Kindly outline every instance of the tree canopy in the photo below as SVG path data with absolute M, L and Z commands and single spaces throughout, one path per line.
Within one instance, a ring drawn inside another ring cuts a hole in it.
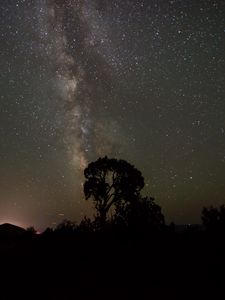
M 100 158 L 96 161 L 90 163 L 84 171 L 84 175 L 86 180 L 84 184 L 84 192 L 86 200 L 92 198 L 94 202 L 95 207 L 97 211 L 97 216 L 103 225 L 106 221 L 108 213 L 111 207 L 115 209 L 127 202 L 131 202 L 136 199 L 140 196 L 140 192 L 144 186 L 144 179 L 140 171 L 138 170 L 132 165 L 124 160 L 111 159 L 107 157 L 103 157 L 105 158 Z

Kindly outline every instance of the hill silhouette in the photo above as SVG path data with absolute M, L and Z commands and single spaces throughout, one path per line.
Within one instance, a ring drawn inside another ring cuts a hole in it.
M 7 223 L 5 223 L 0 225 L 0 237 L 16 238 L 20 237 L 27 236 L 27 231 L 25 229 L 13 224 Z

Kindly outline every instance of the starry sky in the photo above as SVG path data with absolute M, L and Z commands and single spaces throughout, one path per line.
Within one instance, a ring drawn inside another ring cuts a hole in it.
M 83 170 L 87 163 L 106 155 L 127 160 L 138 168 L 146 179 L 145 193 L 155 197 L 156 201 L 162 208 L 167 222 L 186 223 L 200 222 L 201 208 L 206 205 L 219 205 L 225 202 L 225 2 L 218 0 L 122 0 L 2 0 L 0 6 L 0 222 L 11 222 L 25 227 L 32 225 L 38 228 L 53 226 L 66 218 L 78 221 L 84 216 L 93 214 L 91 203 L 84 200 L 82 189 Z

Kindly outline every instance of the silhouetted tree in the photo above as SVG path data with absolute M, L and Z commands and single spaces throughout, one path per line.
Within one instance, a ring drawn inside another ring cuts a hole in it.
M 202 210 L 202 221 L 205 228 L 210 231 L 223 230 L 225 229 L 225 206 L 223 205 L 218 208 L 211 206 L 207 208 L 205 206 Z
M 119 220 L 127 226 L 132 229 L 148 230 L 151 229 L 158 229 L 162 228 L 165 224 L 164 220 L 164 216 L 161 211 L 161 207 L 155 203 L 154 198 L 150 197 L 144 197 L 140 196 L 133 199 L 129 202 L 120 204 L 116 208 L 115 220 Z
M 225 206 L 223 205 L 221 206 L 220 207 L 220 224 L 221 228 L 225 230 Z
M 28 227 L 26 230 L 28 230 L 26 231 L 30 233 L 29 234 L 33 235 L 37 233 L 37 232 L 33 226 Z
M 85 233 L 90 233 L 94 231 L 94 223 L 90 220 L 92 219 L 86 217 L 86 216 L 81 220 L 80 225 L 79 223 L 77 230 L 78 228 L 78 231 Z
M 107 214 L 111 208 L 119 206 L 130 201 L 135 198 L 139 197 L 141 189 L 144 187 L 144 179 L 140 171 L 135 168 L 135 167 L 124 160 L 110 159 L 107 157 L 103 157 L 105 158 L 100 158 L 96 161 L 89 164 L 87 168 L 84 171 L 84 175 L 86 180 L 84 184 L 84 192 L 86 200 L 92 197 L 97 213 L 97 220 L 99 220 L 101 226 L 104 226 L 107 218 Z
M 54 232 L 52 228 L 48 227 L 47 227 L 43 233 L 42 234 L 42 235 L 49 236 L 53 235 Z
M 76 223 L 71 221 L 67 219 L 64 220 L 58 225 L 55 230 L 57 232 L 64 233 L 62 234 L 66 235 L 73 233 L 76 229 L 77 227 Z

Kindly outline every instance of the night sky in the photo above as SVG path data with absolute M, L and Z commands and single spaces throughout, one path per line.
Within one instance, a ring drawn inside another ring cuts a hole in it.
M 25 227 L 32 225 L 38 228 L 53 226 L 66 218 L 78 221 L 85 215 L 92 215 L 91 204 L 84 200 L 82 189 L 83 169 L 87 163 L 106 155 L 127 160 L 138 168 L 145 178 L 146 187 L 144 192 L 154 197 L 163 210 L 167 222 L 186 223 L 200 222 L 201 207 L 212 204 L 217 205 L 225 203 L 225 0 L 147 0 L 143 1 L 125 0 L 1 0 L 0 9 L 0 222 L 11 222 Z

